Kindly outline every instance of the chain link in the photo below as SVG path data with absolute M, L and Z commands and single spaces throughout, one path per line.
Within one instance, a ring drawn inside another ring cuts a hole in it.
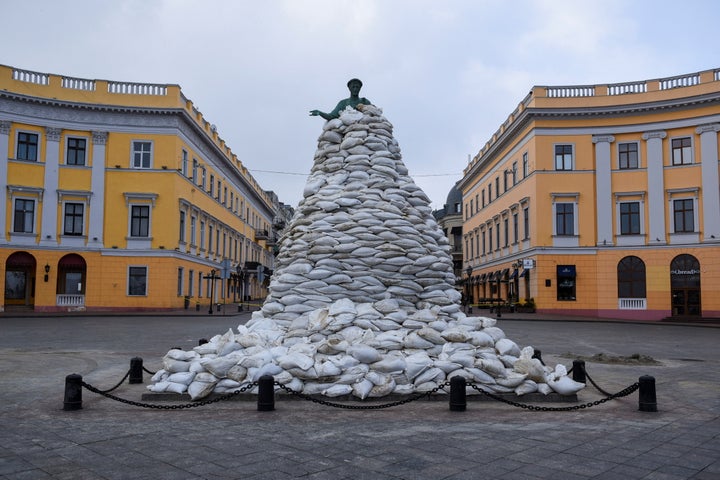
M 104 396 L 110 399 L 123 403 L 134 406 L 145 408 L 165 410 L 174 410 L 194 408 L 211 404 L 227 400 L 244 392 L 258 385 L 258 382 L 252 382 L 232 392 L 227 393 L 211 399 L 199 402 L 176 405 L 164 405 L 144 403 L 125 399 L 100 390 L 93 386 L 83 381 L 81 385 L 90 391 Z
M 425 398 L 450 385 L 450 382 L 446 381 L 429 391 L 401 400 L 384 404 L 374 405 L 360 405 L 344 404 L 318 399 L 306 394 L 293 390 L 290 388 L 277 382 L 273 383 L 286 392 L 299 398 L 330 407 L 355 410 L 375 410 L 393 407 L 401 405 Z
M 152 375 L 154 375 L 158 372 L 153 372 L 149 370 L 144 366 L 143 367 L 143 371 L 144 371 L 149 374 Z
M 524 404 L 506 399 L 486 391 L 480 388 L 475 384 L 467 384 L 472 388 L 481 393 L 493 399 L 516 407 L 534 411 L 571 411 L 584 409 L 602 404 L 610 400 L 627 396 L 636 391 L 639 387 L 639 382 L 637 382 L 615 394 L 611 394 L 602 399 L 584 404 L 565 407 L 543 407 L 532 405 Z
M 128 377 L 131 371 L 129 369 L 128 371 L 122 379 L 114 386 L 108 389 L 99 391 L 99 392 L 104 394 L 107 393 L 111 392 L 116 389 L 123 384 L 123 383 Z

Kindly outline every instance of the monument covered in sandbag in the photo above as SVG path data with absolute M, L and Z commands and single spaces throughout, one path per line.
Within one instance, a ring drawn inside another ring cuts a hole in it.
M 562 364 L 553 371 L 532 357 L 532 347 L 522 349 L 499 329 L 492 318 L 466 316 L 461 308 L 447 239 L 433 217 L 429 199 L 408 174 L 392 126 L 380 109 L 358 95 L 361 84 L 355 78 L 348 83 L 352 95 L 328 114 L 315 110 L 310 113 L 326 118 L 310 174 L 294 216 L 281 240 L 268 295 L 260 311 L 254 312 L 250 321 L 189 351 L 169 350 L 149 389 L 155 392 L 187 393 L 195 400 L 213 393 L 227 393 L 270 373 L 278 383 L 304 393 L 331 396 L 351 395 L 362 398 L 429 391 L 457 374 L 494 393 L 574 393 L 584 386 L 568 378 Z

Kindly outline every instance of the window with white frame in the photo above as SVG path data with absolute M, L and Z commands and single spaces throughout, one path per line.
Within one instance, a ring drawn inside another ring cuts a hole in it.
M 530 217 L 529 206 L 528 208 L 527 206 L 523 208 L 523 239 L 527 241 L 530 237 Z
M 148 141 L 132 141 L 132 154 L 131 167 L 138 169 L 149 169 L 152 165 L 152 142 Z
M 191 216 L 190 229 L 190 245 L 195 247 L 196 243 L 196 228 L 197 220 L 196 216 Z
M 149 237 L 150 233 L 150 205 L 130 205 L 130 237 Z
M 206 168 L 204 167 L 205 166 L 201 167 L 201 186 L 204 191 L 206 188 L 206 180 L 207 180 L 206 176 L 207 176 Z
M 128 296 L 147 296 L 148 270 L 146 266 L 128 266 Z
M 179 242 L 183 243 L 185 242 L 186 234 L 186 212 L 182 210 L 180 211 L 179 224 Z
M 555 235 L 562 236 L 571 236 L 575 235 L 575 204 L 567 202 L 556 202 L 554 205 L 554 213 Z
M 694 198 L 684 198 L 682 199 L 675 199 L 672 201 L 673 209 L 673 224 L 675 233 L 691 233 L 695 231 L 695 219 Z
M 35 199 L 19 198 L 15 198 L 14 203 L 13 232 L 18 233 L 34 233 L 35 213 Z
M 641 203 L 638 201 L 631 201 L 629 202 L 620 202 L 619 205 L 620 235 L 641 235 Z
M 639 146 L 637 142 L 625 142 L 623 143 L 618 143 L 618 165 L 619 169 L 639 169 Z
M 201 219 L 200 224 L 200 229 L 199 233 L 200 241 L 200 249 L 203 250 L 205 249 L 205 221 Z
M 83 203 L 67 202 L 64 205 L 64 222 L 63 235 L 74 236 L 81 236 L 84 232 L 84 209 L 85 205 Z
M 555 170 L 573 170 L 573 145 L 567 144 L 559 144 L 554 146 L 555 152 Z
M 182 267 L 178 267 L 177 272 L 177 296 L 182 296 L 183 292 L 184 284 L 184 268 Z
M 66 156 L 65 161 L 66 165 L 81 166 L 86 165 L 86 161 L 87 139 L 75 137 L 67 137 L 66 142 Z
M 213 174 L 210 175 L 209 186 L 210 190 L 209 191 L 211 197 L 214 196 L 214 188 L 215 190 L 214 178 L 215 178 Z
M 21 160 L 34 161 L 38 161 L 38 155 L 39 135 L 35 133 L 25 132 L 17 132 L 16 155 L 16 159 Z
M 526 151 L 522 156 L 522 170 L 523 178 L 526 178 L 529 174 L 529 163 L 528 154 Z
M 198 173 L 198 163 L 197 159 L 193 159 L 192 166 L 192 182 L 197 185 L 199 180 Z
M 671 139 L 671 151 L 672 165 L 684 165 L 693 163 L 692 156 L 692 142 L 690 137 L 684 137 L 678 138 Z
M 188 153 L 186 150 L 182 150 L 182 159 L 181 172 L 183 176 L 187 177 L 188 175 Z
M 188 290 L 187 295 L 188 297 L 192 297 L 194 293 L 194 270 L 190 269 L 188 275 Z

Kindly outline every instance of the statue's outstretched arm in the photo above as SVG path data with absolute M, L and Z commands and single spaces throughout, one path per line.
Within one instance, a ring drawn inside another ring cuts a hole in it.
M 327 113 L 317 110 L 311 110 L 310 112 L 310 116 L 320 116 L 326 120 L 328 120 L 333 119 L 331 118 L 337 118 L 337 114 L 335 117 L 332 116 L 332 113 Z

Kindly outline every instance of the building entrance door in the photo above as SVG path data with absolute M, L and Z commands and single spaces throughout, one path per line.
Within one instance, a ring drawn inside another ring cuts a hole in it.
M 674 258 L 671 263 L 671 300 L 672 316 L 682 317 L 687 316 L 697 317 L 702 315 L 701 301 L 700 265 L 698 261 L 694 256 L 686 254 L 681 254 Z
M 5 307 L 34 307 L 35 278 L 36 262 L 34 257 L 26 252 L 15 252 L 6 259 L 5 270 L 5 282 L 4 303 Z

